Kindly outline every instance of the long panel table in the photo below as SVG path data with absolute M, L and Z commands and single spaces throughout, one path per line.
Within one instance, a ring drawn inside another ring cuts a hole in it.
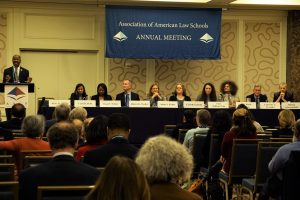
M 175 124 L 179 123 L 182 119 L 184 110 L 186 109 L 181 108 L 176 109 L 162 108 L 124 108 L 126 107 L 118 108 L 102 108 L 97 107 L 93 108 L 86 108 L 88 113 L 88 117 L 94 117 L 101 114 L 108 116 L 113 113 L 124 113 L 129 115 L 131 122 L 131 132 L 129 138 L 130 142 L 134 144 L 143 144 L 149 137 L 163 133 L 164 125 L 169 124 Z M 278 121 L 277 117 L 280 111 L 281 110 L 261 109 L 253 109 L 251 111 L 257 121 L 262 125 L 272 127 L 278 126 Z M 45 107 L 42 109 L 46 119 L 50 119 L 55 108 Z M 300 110 L 293 110 L 297 119 L 300 118 Z M 208 109 L 212 115 L 219 109 Z M 233 113 L 234 109 L 226 109 L 231 114 Z M 196 108 L 192 110 L 196 112 Z

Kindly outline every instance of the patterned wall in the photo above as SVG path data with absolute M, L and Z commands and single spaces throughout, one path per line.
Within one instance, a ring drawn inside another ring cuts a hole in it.
M 253 91 L 253 85 L 258 84 L 262 85 L 262 93 L 267 94 L 269 101 L 273 101 L 273 93 L 278 90 L 279 76 L 280 57 L 279 53 L 280 45 L 279 43 L 280 39 L 280 23 L 261 23 L 249 21 L 245 23 L 245 64 L 244 68 L 245 92 L 244 96 L 245 96 Z
M 4 67 L 5 69 L 7 65 L 6 61 L 7 55 L 7 19 L 7 15 L 4 13 L 0 13 L 0 72 L 1 70 L 0 74 L 1 82 L 2 82 L 3 73 Z M 4 97 L 1 93 L 0 96 L 0 104 L 4 104 Z
M 288 29 L 287 27 L 288 32 L 287 47 L 287 82 L 289 86 L 294 93 L 295 99 L 300 102 L 300 83 L 299 85 L 300 79 L 300 11 L 290 11 L 288 17 Z

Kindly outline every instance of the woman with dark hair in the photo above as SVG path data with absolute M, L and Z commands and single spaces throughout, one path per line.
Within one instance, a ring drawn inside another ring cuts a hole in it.
M 211 83 L 205 83 L 203 87 L 202 92 L 197 98 L 196 100 L 199 101 L 204 101 L 204 102 L 207 107 L 207 103 L 210 101 L 217 101 L 216 91 L 214 85 Z
M 223 170 L 227 173 L 229 173 L 230 166 L 231 160 L 232 147 L 233 143 L 233 139 L 256 139 L 256 128 L 253 124 L 248 111 L 243 108 L 239 108 L 241 109 L 236 109 L 233 114 L 233 126 L 230 131 L 227 132 L 224 136 L 221 148 L 221 161 L 223 164 Z
M 221 92 L 218 98 L 219 101 L 228 101 L 230 107 L 235 107 L 235 102 L 238 102 L 239 100 L 238 96 L 237 98 L 236 96 L 238 89 L 237 85 L 232 81 L 228 80 L 226 81 L 225 81 L 221 84 L 220 91 Z
M 139 166 L 132 160 L 128 158 L 119 156 L 114 156 L 107 164 L 104 170 L 101 174 L 96 183 L 95 186 L 86 197 L 85 200 L 150 200 L 150 193 L 148 184 L 145 176 L 143 172 Z
M 148 95 L 147 94 L 147 99 L 150 100 L 150 106 L 153 107 L 157 107 L 157 101 L 159 101 L 163 99 L 160 93 L 159 92 L 159 87 L 157 83 L 153 83 L 150 87 Z
M 92 96 L 91 99 L 92 100 L 96 100 L 96 106 L 99 106 L 99 102 L 102 100 L 112 100 L 112 98 L 109 94 L 108 96 L 107 87 L 104 83 L 100 83 L 99 85 L 98 83 L 97 90 L 97 94 Z
M 86 100 L 88 99 L 88 95 L 86 94 L 85 87 L 82 83 L 78 83 L 75 88 L 74 92 L 72 93 L 70 97 L 72 107 L 73 105 L 74 107 L 74 100 Z
M 172 96 L 170 96 L 169 101 L 177 101 L 178 103 L 178 108 L 183 108 L 183 102 L 186 101 L 191 101 L 191 98 L 190 97 L 186 95 L 186 90 L 183 84 L 181 83 L 177 83 L 176 86 L 175 91 L 174 91 Z
M 76 160 L 80 161 L 85 153 L 86 151 L 97 148 L 99 146 L 107 143 L 107 125 L 108 119 L 107 117 L 103 115 L 98 115 L 100 116 L 95 117 L 89 124 L 87 128 L 85 137 L 86 141 L 86 142 L 84 145 L 80 146 L 76 155 Z

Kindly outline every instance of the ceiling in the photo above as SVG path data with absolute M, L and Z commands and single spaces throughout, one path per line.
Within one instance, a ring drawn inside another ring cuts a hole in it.
M 69 4 L 84 4 L 95 5 L 99 6 L 100 5 L 132 5 L 155 6 L 160 6 L 187 7 L 210 8 L 224 8 L 231 9 L 229 8 L 238 9 L 249 9 L 272 10 L 300 10 L 300 0 L 0 0 L 3 2 L 33 2 L 46 3 Z

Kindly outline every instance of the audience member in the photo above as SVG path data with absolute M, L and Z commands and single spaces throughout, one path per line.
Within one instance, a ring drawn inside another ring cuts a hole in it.
M 108 121 L 107 117 L 103 115 L 98 115 L 100 116 L 95 117 L 89 124 L 87 128 L 85 137 L 86 141 L 85 144 L 79 147 L 76 157 L 76 160 L 80 161 L 86 152 L 89 150 L 95 149 L 101 145 L 103 145 L 107 143 L 107 121 Z
M 251 94 L 247 96 L 246 95 L 246 99 L 248 102 L 248 98 L 251 102 L 256 102 L 256 108 L 259 108 L 260 104 L 260 102 L 267 102 L 268 100 L 267 101 L 267 96 L 263 94 L 261 94 L 261 85 L 254 85 L 253 92 L 253 94 Z
M 0 149 L 3 150 L 12 151 L 15 158 L 15 161 L 18 172 L 20 172 L 20 164 L 19 162 L 21 158 L 20 152 L 24 150 L 50 150 L 49 143 L 41 139 L 44 131 L 45 125 L 45 120 L 43 116 L 41 115 L 32 115 L 25 117 L 22 123 L 22 129 L 21 127 L 23 134 L 27 137 L 12 140 L 8 141 L 0 141 Z
M 74 107 L 74 101 L 77 100 L 87 100 L 88 98 L 88 96 L 86 92 L 85 87 L 82 83 L 78 83 L 75 88 L 74 92 L 72 93 L 70 97 L 72 107 L 73 105 Z
M 212 123 L 212 125 L 207 134 L 203 149 L 203 154 L 202 154 L 204 157 L 203 164 L 206 168 L 208 166 L 209 158 L 210 147 L 211 137 L 212 134 L 217 134 L 218 136 L 218 147 L 220 148 L 216 148 L 215 153 L 216 151 L 215 155 L 219 155 L 217 157 L 219 158 L 221 154 L 221 146 L 225 133 L 229 131 L 232 126 L 232 118 L 230 114 L 225 110 L 217 110 L 213 116 Z
M 279 84 L 279 92 L 276 92 L 274 93 L 273 102 L 293 102 L 294 100 L 293 93 L 288 91 L 287 90 L 287 84 L 283 82 Z
M 108 143 L 97 148 L 93 150 L 87 151 L 84 156 L 84 162 L 93 166 L 98 167 L 104 167 L 111 158 L 116 155 L 122 155 L 129 158 L 133 159 L 135 156 L 138 150 L 135 146 L 129 144 L 128 138 L 130 131 L 130 121 L 128 116 L 122 113 L 113 113 L 109 118 L 107 127 L 108 129 Z
M 139 95 L 136 93 L 132 92 L 132 82 L 130 80 L 126 79 L 124 80 L 123 81 L 123 92 L 118 94 L 117 93 L 116 100 L 121 100 L 121 106 L 129 107 L 129 102 L 132 100 L 140 100 Z
M 170 95 L 169 101 L 177 101 L 178 103 L 178 108 L 183 108 L 183 102 L 186 101 L 191 101 L 191 98 L 188 96 L 187 96 L 185 87 L 184 86 L 182 83 L 177 83 L 176 86 L 175 90 L 172 95 L 171 97 Z
M 235 102 L 238 102 L 239 100 L 238 96 L 237 98 L 236 96 L 238 89 L 237 85 L 233 81 L 227 80 L 222 83 L 220 89 L 221 93 L 218 98 L 219 101 L 228 101 L 230 107 L 235 107 Z
M 211 124 L 211 115 L 209 111 L 205 109 L 201 109 L 197 111 L 196 116 L 197 128 L 191 129 L 186 133 L 183 144 L 188 148 L 190 152 L 192 152 L 194 137 L 195 133 L 200 133 L 207 134 L 209 127 Z
M 204 102 L 207 108 L 208 102 L 213 101 L 217 101 L 216 91 L 214 85 L 211 83 L 205 83 L 203 87 L 202 92 L 197 98 L 196 100 L 199 101 L 204 101 Z
M 174 140 L 168 137 L 161 135 L 148 139 L 145 144 L 141 148 L 136 159 L 136 163 L 140 166 L 146 177 L 150 186 L 150 194 L 152 200 L 174 200 L 172 199 L 181 200 L 195 200 L 202 198 L 196 194 L 191 193 L 181 188 L 179 184 L 190 179 L 192 173 L 193 167 L 193 159 L 184 146 L 178 143 Z
M 75 119 L 78 119 L 82 121 L 83 122 L 87 117 L 87 110 L 85 108 L 81 107 L 78 107 L 74 108 L 70 111 L 69 116 L 69 120 L 71 121 Z
M 183 114 L 182 122 L 176 125 L 176 127 L 173 131 L 171 137 L 175 139 L 176 140 L 178 140 L 179 134 L 179 129 L 191 129 L 197 127 L 195 120 L 195 112 L 192 110 L 185 110 Z
M 230 131 L 227 132 L 224 136 L 221 149 L 221 161 L 223 164 L 223 171 L 227 173 L 229 173 L 231 158 L 233 139 L 256 139 L 256 129 L 251 119 L 247 110 L 243 108 L 239 108 L 241 109 L 236 109 L 233 114 L 233 126 Z
M 103 172 L 97 181 L 94 189 L 87 195 L 86 200 L 150 200 L 150 193 L 148 184 L 144 174 L 138 165 L 132 160 L 128 158 L 119 156 L 114 156 L 107 164 Z
M 82 133 L 83 127 L 83 121 L 82 121 L 79 119 L 72 119 L 74 120 L 70 121 L 76 128 L 79 134 L 78 145 L 78 147 L 83 145 L 85 141 L 83 137 L 83 131 Z
M 264 131 L 264 130 L 260 124 L 260 123 L 256 121 L 253 115 L 246 105 L 244 104 L 239 104 L 237 107 L 237 109 L 242 108 L 246 109 L 248 113 L 251 120 L 252 120 L 253 124 L 256 128 L 256 132 L 259 133 L 265 132 Z
M 107 87 L 104 83 L 100 83 L 99 85 L 98 83 L 97 90 L 97 94 L 92 96 L 91 99 L 92 100 L 96 100 L 96 106 L 99 106 L 100 103 L 99 102 L 103 100 L 112 100 L 112 98 L 109 94 L 108 96 Z
M 78 140 L 78 134 L 77 130 L 74 125 L 68 122 L 59 122 L 51 127 L 48 131 L 47 135 L 49 143 L 54 155 L 52 160 L 48 162 L 39 165 L 35 167 L 28 168 L 21 173 L 19 180 L 19 189 L 20 199 L 29 200 L 35 200 L 37 196 L 37 186 L 64 185 L 94 185 L 100 173 L 99 170 L 80 162 L 76 162 L 73 156 Z
M 150 106 L 153 107 L 157 107 L 157 101 L 159 101 L 163 100 L 163 99 L 160 93 L 159 92 L 159 87 L 157 83 L 153 83 L 150 87 L 149 92 L 147 96 L 147 99 L 150 100 Z
M 55 109 L 53 115 L 54 119 L 48 120 L 46 122 L 46 131 L 45 131 L 46 133 L 48 129 L 54 124 L 58 122 L 60 122 L 65 121 L 69 119 L 69 114 L 71 110 L 70 106 L 68 104 L 64 103 L 61 104 L 55 107 Z
M 296 119 L 295 121 L 295 116 L 293 112 L 294 111 L 288 110 L 283 110 L 278 114 L 279 128 L 279 129 L 272 132 L 272 137 L 278 138 L 279 137 L 292 137 L 293 133 L 293 129 Z

